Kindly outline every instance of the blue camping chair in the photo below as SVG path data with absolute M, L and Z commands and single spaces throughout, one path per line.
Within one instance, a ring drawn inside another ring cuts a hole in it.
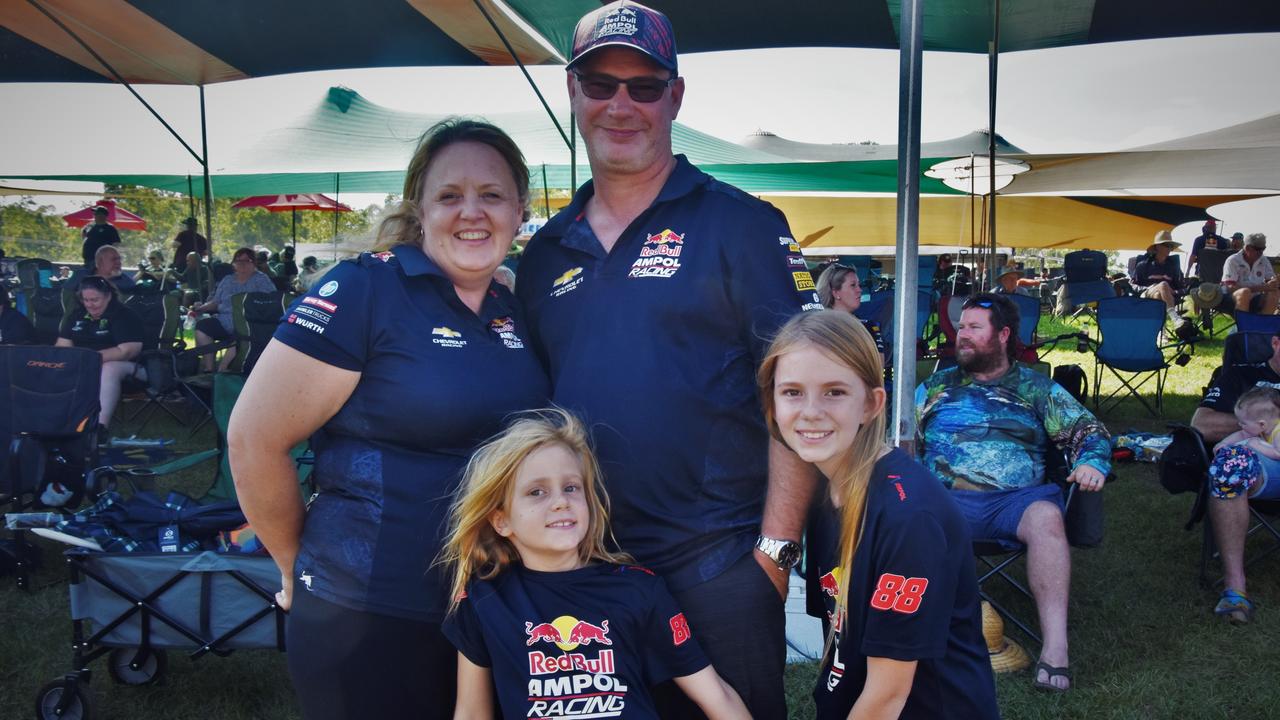
M 1266 315 L 1241 311 L 1236 311 L 1235 316 L 1237 331 L 1247 333 L 1263 333 L 1270 335 L 1280 332 L 1280 315 Z
M 1115 288 L 1106 277 L 1107 261 L 1104 253 L 1094 250 L 1081 250 L 1068 253 L 1064 258 L 1064 266 L 1065 282 L 1062 287 L 1063 299 L 1062 305 L 1066 310 L 1116 296 Z
M 1158 418 L 1163 406 L 1163 389 L 1170 364 L 1159 342 L 1159 336 L 1166 319 L 1166 306 L 1159 300 L 1125 296 L 1098 300 L 1097 319 L 1100 338 L 1096 353 L 1096 362 L 1094 376 L 1094 408 L 1100 413 L 1106 408 L 1118 404 L 1125 391 L 1137 398 L 1152 415 Z M 1121 386 L 1104 398 L 1101 393 L 1100 383 L 1104 367 L 1120 380 Z M 1154 377 L 1156 384 L 1155 404 L 1154 408 L 1138 390 Z
M 1038 299 L 1027 295 L 1012 294 L 1005 296 L 1018 308 L 1020 320 L 1018 332 L 1018 337 L 1024 346 L 1030 346 L 1035 344 L 1035 336 L 1040 316 L 1040 304 Z

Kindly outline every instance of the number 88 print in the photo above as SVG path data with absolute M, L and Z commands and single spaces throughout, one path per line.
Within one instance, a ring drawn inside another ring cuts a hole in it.
M 875 610 L 890 610 L 905 614 L 914 614 L 919 608 L 924 594 L 929 582 L 927 578 L 906 578 L 900 575 L 885 572 L 880 577 L 876 587 L 872 594 L 870 605 Z

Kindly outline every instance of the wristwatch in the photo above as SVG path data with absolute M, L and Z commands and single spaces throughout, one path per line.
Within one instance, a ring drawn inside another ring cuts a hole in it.
M 776 563 L 780 569 L 789 571 L 799 563 L 802 554 L 801 547 L 798 543 L 790 540 L 765 537 L 763 535 L 758 537 L 755 547 Z

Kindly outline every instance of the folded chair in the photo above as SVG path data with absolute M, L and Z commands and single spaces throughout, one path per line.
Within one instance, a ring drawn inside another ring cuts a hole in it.
M 12 512 L 51 507 L 76 508 L 87 494 L 95 492 L 90 472 L 97 466 L 98 419 L 101 357 L 95 350 L 41 346 L 0 346 L 0 505 L 8 504 Z M 10 538 L 0 541 L 0 558 L 5 566 L 13 566 L 20 589 L 28 586 L 29 572 L 40 557 L 22 530 L 15 530 Z
M 1159 300 L 1136 297 L 1114 297 L 1097 301 L 1097 318 L 1100 340 L 1097 348 L 1093 382 L 1095 410 L 1099 413 L 1119 403 L 1126 391 L 1138 399 L 1153 416 L 1159 417 L 1163 406 L 1163 388 L 1170 364 L 1165 355 L 1165 350 L 1171 347 L 1181 348 L 1181 343 L 1165 347 L 1159 345 L 1159 336 L 1167 318 L 1166 306 Z M 1104 367 L 1120 381 L 1121 387 L 1103 397 L 1100 385 Z M 1138 390 L 1153 378 L 1155 382 L 1154 408 Z M 1185 362 L 1180 358 L 1186 355 L 1180 352 L 1179 363 Z

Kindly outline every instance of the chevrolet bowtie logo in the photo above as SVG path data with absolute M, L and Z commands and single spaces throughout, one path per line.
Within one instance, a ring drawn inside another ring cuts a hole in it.
M 436 327 L 432 329 L 432 334 L 447 338 L 453 338 L 460 337 L 461 333 L 446 327 Z
M 556 279 L 553 283 L 553 287 L 559 287 L 566 284 L 578 275 L 582 273 L 582 267 L 576 267 L 567 271 Z

